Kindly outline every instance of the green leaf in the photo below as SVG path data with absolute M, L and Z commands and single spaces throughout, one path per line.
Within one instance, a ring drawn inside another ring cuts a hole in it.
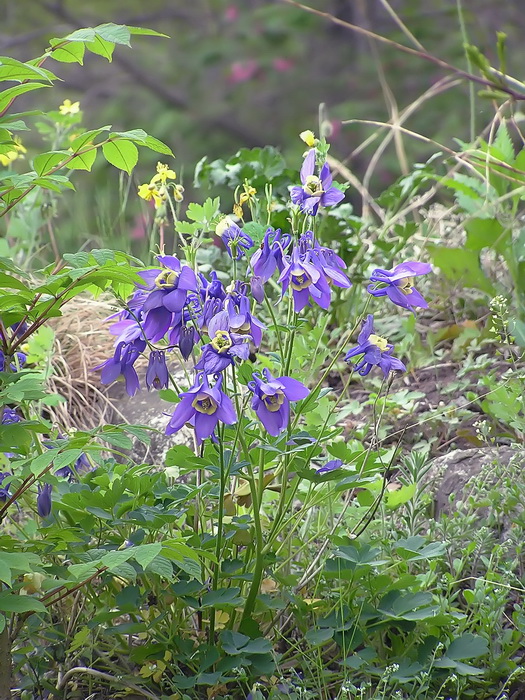
M 502 154 L 504 160 L 507 164 L 512 165 L 516 156 L 511 138 L 505 121 L 502 121 L 498 129 L 496 137 L 492 145 Z
M 96 159 L 97 153 L 97 149 L 93 148 L 92 150 L 88 150 L 76 156 L 70 161 L 67 163 L 67 167 L 73 170 L 82 170 L 91 171 L 93 165 Z
M 505 230 L 503 226 L 497 219 L 491 218 L 479 219 L 476 218 L 465 221 L 464 226 L 467 233 L 466 246 L 469 250 L 479 251 L 487 247 L 491 247 L 501 253 L 505 253 L 509 244 L 510 236 L 510 230 Z
M 153 543 L 135 546 L 132 551 L 132 557 L 144 570 L 151 563 L 156 556 L 160 554 L 162 547 L 162 543 Z
M 319 646 L 323 644 L 334 637 L 335 628 L 318 628 L 316 629 L 310 629 L 306 632 L 305 636 L 305 640 L 312 646 Z
M 13 593 L 0 593 L 0 611 L 21 613 L 28 612 L 46 612 L 46 608 L 42 602 L 30 596 L 24 596 Z
M 100 55 L 108 60 L 108 62 L 112 62 L 112 55 L 115 48 L 115 44 L 97 35 L 93 42 L 89 43 L 86 48 L 93 53 Z
M 219 589 L 205 593 L 202 597 L 202 607 L 214 607 L 219 608 L 231 606 L 237 606 L 242 604 L 243 600 L 239 595 L 240 591 L 240 588 L 236 587 Z
M 54 462 L 54 468 L 59 469 L 65 466 L 68 466 L 76 462 L 76 460 L 82 455 L 82 450 L 78 449 L 70 449 L 62 451 L 55 459 Z
M 411 484 L 402 486 L 402 487 L 394 491 L 387 492 L 386 497 L 386 503 L 388 507 L 395 508 L 410 501 L 413 498 L 416 491 L 417 484 L 415 482 Z
M 171 148 L 158 139 L 152 136 L 147 135 L 142 144 L 147 147 L 151 150 L 158 152 L 162 154 L 167 155 L 174 157 L 174 155 Z
M 68 154 L 63 152 L 52 151 L 40 154 L 36 156 L 33 162 L 33 167 L 39 176 L 45 175 L 61 162 L 65 161 Z
M 23 63 L 14 58 L 1 56 L 0 59 L 0 82 L 5 81 L 13 81 L 22 82 L 27 80 L 44 79 L 50 82 L 58 77 L 47 70 L 29 63 Z
M 138 161 L 138 150 L 133 142 L 126 140 L 118 140 L 105 143 L 102 147 L 104 156 L 108 162 L 118 168 L 127 172 L 130 174 Z
M 429 250 L 434 263 L 442 270 L 443 274 L 451 280 L 458 283 L 462 286 L 476 288 L 491 295 L 495 294 L 494 286 L 481 270 L 479 258 L 470 250 L 462 248 L 448 248 L 440 246 L 428 246 Z
M 50 466 L 54 459 L 57 455 L 58 451 L 57 449 L 51 449 L 39 455 L 30 462 L 30 469 L 33 475 L 38 476 L 48 467 Z
M 134 556 L 133 549 L 132 547 L 121 550 L 117 550 L 109 552 L 103 556 L 100 562 L 100 567 L 104 566 L 108 568 L 109 571 L 111 571 Z
M 70 147 L 73 152 L 78 152 L 85 146 L 92 143 L 95 138 L 101 133 L 106 132 L 111 130 L 111 126 L 105 126 L 97 129 L 90 130 L 83 133 L 76 137 L 71 143 Z
M 115 44 L 130 46 L 130 31 L 128 27 L 124 25 L 120 25 L 112 23 L 105 23 L 94 28 L 95 34 L 108 42 L 111 42 Z
M 53 47 L 56 43 L 71 42 L 90 42 L 94 41 L 95 37 L 95 29 L 91 28 L 81 28 L 73 32 L 62 38 L 50 40 Z
M 62 46 L 58 46 L 59 40 L 52 40 L 51 44 L 53 47 L 50 56 L 57 61 L 67 63 L 78 63 L 82 65 L 85 52 L 85 44 L 71 40 L 72 42 Z
M 19 85 L 9 88 L 0 92 L 0 112 L 4 111 L 16 97 L 20 95 L 36 89 L 50 87 L 50 85 L 42 83 L 24 83 Z
M 453 640 L 445 653 L 447 657 L 453 660 L 461 660 L 477 658 L 488 652 L 488 643 L 486 639 L 480 636 L 469 633 L 465 633 Z
M 164 34 L 154 30 L 147 28 L 136 27 L 127 25 L 127 27 L 131 35 L 157 36 L 163 38 L 170 38 L 169 35 Z
M 14 277 L 3 272 L 0 272 L 0 287 L 12 288 L 27 292 L 31 292 L 30 291 L 27 286 L 22 282 Z
M 68 651 L 69 654 L 78 649 L 86 647 L 86 643 L 92 633 L 91 629 L 87 625 L 76 632 L 74 636 L 71 644 Z

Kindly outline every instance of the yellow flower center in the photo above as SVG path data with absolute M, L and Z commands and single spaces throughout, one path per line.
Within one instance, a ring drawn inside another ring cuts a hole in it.
M 299 291 L 306 288 L 310 285 L 312 281 L 309 275 L 304 273 L 297 275 L 291 275 L 291 280 L 290 282 L 292 289 Z
M 155 280 L 155 286 L 159 289 L 165 289 L 174 288 L 176 284 L 178 277 L 178 273 L 170 270 L 163 270 L 157 277 Z
M 206 414 L 211 415 L 215 412 L 217 408 L 217 404 L 211 397 L 203 393 L 199 393 L 193 401 L 192 405 L 198 412 Z
M 306 179 L 306 183 L 304 184 L 304 188 L 310 196 L 315 196 L 320 197 L 324 192 L 322 188 L 322 184 L 320 178 L 314 175 L 309 175 Z
M 388 345 L 388 341 L 384 338 L 375 334 L 371 334 L 368 339 L 370 343 L 376 346 L 383 352 L 387 351 Z
M 215 336 L 211 342 L 212 347 L 219 353 L 225 353 L 232 347 L 233 343 L 230 336 L 228 332 L 220 330 L 217 330 Z
M 262 399 L 267 409 L 271 412 L 275 412 L 279 410 L 285 399 L 283 391 L 278 391 L 277 393 L 270 395 L 263 394 Z
M 410 295 L 414 286 L 414 277 L 408 277 L 406 278 L 402 278 L 399 282 L 399 287 L 403 294 Z

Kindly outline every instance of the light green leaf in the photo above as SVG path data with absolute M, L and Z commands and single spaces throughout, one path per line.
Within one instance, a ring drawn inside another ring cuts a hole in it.
M 51 151 L 40 154 L 36 156 L 33 162 L 33 167 L 39 176 L 45 175 L 61 162 L 66 160 L 68 154 L 64 152 Z
M 121 550 L 117 550 L 109 552 L 103 556 L 99 565 L 107 567 L 110 571 L 128 560 L 134 556 L 133 548 L 132 547 Z
M 143 141 L 143 145 L 154 151 L 167 155 L 174 156 L 171 148 L 158 139 L 152 136 L 148 135 Z
M 109 163 L 120 169 L 126 171 L 129 175 L 138 161 L 138 150 L 134 143 L 128 140 L 118 140 L 105 143 L 102 147 L 104 156 Z
M 97 153 L 97 149 L 93 148 L 92 150 L 87 150 L 73 158 L 72 160 L 67 163 L 67 167 L 73 170 L 83 170 L 90 171 L 96 159 Z
M 50 87 L 50 85 L 42 83 L 22 83 L 24 84 L 17 85 L 0 92 L 0 112 L 3 112 L 10 104 L 13 99 L 20 95 L 36 89 Z
M 93 53 L 102 56 L 108 60 L 108 62 L 112 62 L 112 55 L 115 48 L 115 44 L 105 39 L 98 35 L 96 35 L 94 41 L 88 44 L 86 48 Z
M 386 502 L 387 506 L 391 508 L 395 508 L 401 505 L 406 503 L 412 499 L 416 491 L 416 482 L 411 484 L 402 486 L 402 487 L 394 491 L 387 492 L 386 498 Z
M 85 52 L 85 44 L 72 42 L 52 49 L 50 56 L 57 61 L 67 63 L 78 63 L 82 65 Z
M 135 35 L 154 36 L 165 38 L 170 38 L 169 35 L 164 34 L 151 29 L 131 26 L 127 25 L 127 29 L 128 29 L 131 35 Z
M 73 42 L 90 42 L 94 41 L 95 37 L 95 29 L 91 28 L 81 28 L 69 34 L 65 37 L 61 39 L 53 39 L 51 42 L 52 47 L 56 43 L 61 43 L 66 41 Z
M 14 81 L 21 82 L 27 80 L 44 79 L 50 82 L 57 77 L 52 73 L 40 67 L 32 65 L 28 63 L 23 63 L 13 58 L 4 56 L 0 58 L 0 82 L 5 81 Z
M 455 661 L 476 658 L 485 654 L 488 652 L 488 644 L 487 640 L 480 636 L 469 633 L 465 633 L 453 640 L 445 653 L 447 657 Z
M 130 46 L 130 31 L 128 27 L 124 25 L 120 25 L 112 23 L 105 23 L 94 28 L 97 35 L 106 41 L 116 44 Z
M 74 152 L 78 152 L 85 146 L 92 143 L 93 141 L 100 133 L 108 131 L 111 129 L 111 126 L 105 126 L 97 129 L 90 130 L 83 133 L 76 137 L 71 143 L 71 150 Z

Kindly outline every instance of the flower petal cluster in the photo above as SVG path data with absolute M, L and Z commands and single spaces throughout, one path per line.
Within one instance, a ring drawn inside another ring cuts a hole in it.
M 254 243 L 253 239 L 236 224 L 232 223 L 231 225 L 221 231 L 219 234 L 226 247 L 229 256 L 233 259 L 238 260 L 242 258 L 249 249 L 253 247 Z
M 332 184 L 332 177 L 328 164 L 324 163 L 321 168 L 319 175 L 315 175 L 316 167 L 316 149 L 312 148 L 308 151 L 301 168 L 300 175 L 302 186 L 294 186 L 291 190 L 291 199 L 293 203 L 299 205 L 301 211 L 312 216 L 316 215 L 320 206 L 332 206 L 337 204 L 344 199 L 344 193 Z
M 291 236 L 288 234 L 282 234 L 280 229 L 275 230 L 269 226 L 266 232 L 260 247 L 252 256 L 250 262 L 254 275 L 264 282 L 267 282 L 272 276 L 276 270 L 282 271 L 284 265 L 283 260 L 285 253 L 291 242 Z
M 142 340 L 137 340 L 130 342 L 119 342 L 116 347 L 113 357 L 107 360 L 93 369 L 101 369 L 101 382 L 105 385 L 117 380 L 120 376 L 124 376 L 126 391 L 131 398 L 136 394 L 140 387 L 139 379 L 136 371 L 134 365 L 140 354 L 146 348 L 146 342 Z
M 432 271 L 431 264 L 412 261 L 408 261 L 397 265 L 391 271 L 379 268 L 373 271 L 370 278 L 371 283 L 367 288 L 369 293 L 376 297 L 387 296 L 396 305 L 413 311 L 415 307 L 428 308 L 428 303 L 414 287 L 414 277 L 424 275 Z
M 292 290 L 295 312 L 298 313 L 313 301 L 322 308 L 327 309 L 331 301 L 331 290 L 333 285 L 342 288 L 351 288 L 351 282 L 343 271 L 346 266 L 343 260 L 333 251 L 318 244 L 312 232 L 308 231 L 300 239 L 298 245 L 294 246 L 291 255 L 284 256 L 284 266 L 279 279 L 284 295 L 290 286 Z
M 219 421 L 229 425 L 236 422 L 237 416 L 231 400 L 222 390 L 223 375 L 216 375 L 214 385 L 210 386 L 209 377 L 204 373 L 199 373 L 193 386 L 187 391 L 179 394 L 181 401 L 177 405 L 166 430 L 167 435 L 175 433 L 188 423 L 194 427 L 197 440 L 199 444 L 205 439 L 213 435 Z
M 52 507 L 52 501 L 51 497 L 52 487 L 51 485 L 46 483 L 41 487 L 40 485 L 38 488 L 37 503 L 37 508 L 38 514 L 42 517 L 46 517 L 50 514 Z
M 394 346 L 384 338 L 375 334 L 374 329 L 374 320 L 373 315 L 369 314 L 364 322 L 360 333 L 358 337 L 358 345 L 347 352 L 345 358 L 346 362 L 350 363 L 351 358 L 358 356 L 362 356 L 358 363 L 355 364 L 355 370 L 362 376 L 367 376 L 374 366 L 379 366 L 386 378 L 390 372 L 395 370 L 406 371 L 405 365 L 397 358 L 392 355 Z
M 260 373 L 255 371 L 252 376 L 253 380 L 248 383 L 249 390 L 253 393 L 252 408 L 269 434 L 276 437 L 289 425 L 290 401 L 297 401 L 303 399 L 310 393 L 309 389 L 297 380 L 286 376 L 276 378 L 272 376 L 269 370 L 265 369 Z

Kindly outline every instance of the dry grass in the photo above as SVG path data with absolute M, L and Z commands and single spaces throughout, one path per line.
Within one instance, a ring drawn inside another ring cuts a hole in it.
M 49 409 L 53 422 L 65 429 L 91 429 L 103 423 L 107 423 L 117 416 L 120 422 L 125 422 L 124 418 L 119 412 L 106 387 L 100 383 L 100 374 L 94 368 L 112 355 L 114 350 L 114 337 L 108 331 L 108 323 L 105 319 L 115 311 L 114 302 L 106 298 L 95 299 L 81 296 L 70 301 L 64 308 L 62 316 L 50 320 L 49 324 L 55 332 L 55 343 L 52 359 L 53 373 L 48 381 L 50 390 L 63 396 L 67 401 Z

